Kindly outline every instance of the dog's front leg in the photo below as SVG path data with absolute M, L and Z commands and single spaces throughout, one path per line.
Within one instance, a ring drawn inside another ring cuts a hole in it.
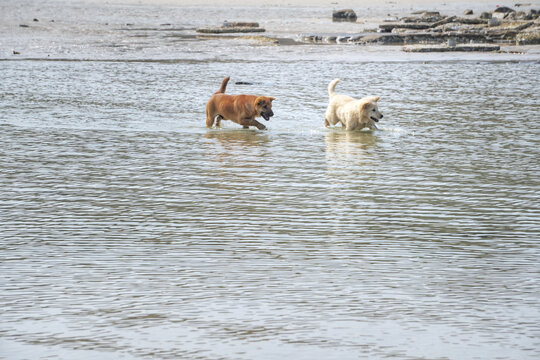
M 253 126 L 255 126 L 260 130 L 265 130 L 266 128 L 266 126 L 256 120 L 252 120 L 253 124 Z
M 267 127 L 256 120 L 251 118 L 247 118 L 243 120 L 241 124 L 244 128 L 248 128 L 250 126 L 254 126 L 258 128 L 260 130 L 265 130 L 266 128 Z

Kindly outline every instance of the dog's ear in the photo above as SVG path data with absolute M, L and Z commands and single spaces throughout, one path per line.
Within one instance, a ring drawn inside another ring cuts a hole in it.
M 365 98 L 367 100 L 373 102 L 377 102 L 380 98 L 379 96 L 369 96 Z
M 271 102 L 276 99 L 273 97 L 268 97 L 269 101 Z
M 265 101 L 264 97 L 260 96 L 256 98 L 255 103 L 256 106 L 262 106 L 265 102 Z
M 370 106 L 371 102 L 365 102 L 363 103 L 362 103 L 361 107 L 361 111 L 363 112 L 367 111 L 369 106 Z

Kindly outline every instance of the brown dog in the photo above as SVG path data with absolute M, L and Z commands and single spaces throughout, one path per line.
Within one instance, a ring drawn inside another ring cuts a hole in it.
M 221 120 L 230 120 L 246 128 L 250 126 L 256 126 L 260 131 L 267 128 L 254 118 L 261 116 L 267 121 L 273 116 L 272 105 L 273 97 L 258 96 L 252 95 L 230 95 L 224 94 L 227 84 L 230 78 L 226 77 L 223 81 L 219 90 L 211 97 L 206 106 L 206 127 L 211 128 L 215 123 L 218 128 Z

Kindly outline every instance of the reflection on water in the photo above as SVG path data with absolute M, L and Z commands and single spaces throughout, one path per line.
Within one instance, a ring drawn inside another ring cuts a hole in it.
M 273 85 L 258 84 L 250 90 L 275 95 L 274 116 L 266 131 L 236 129 L 235 124 L 215 131 L 204 128 L 204 106 L 222 77 L 244 78 L 262 67 L 259 62 L 207 63 L 20 62 L 2 63 L 0 135 L 0 293 L 0 356 L 12 359 L 39 358 L 210 358 L 251 359 L 284 357 L 297 359 L 418 358 L 472 359 L 477 358 L 532 359 L 540 356 L 538 337 L 540 330 L 538 285 L 539 181 L 538 63 L 365 63 L 362 71 L 379 75 L 370 79 L 370 92 L 381 95 L 380 108 L 386 114 L 378 131 L 350 132 L 322 127 L 328 78 L 349 78 L 342 92 L 360 96 L 365 84 L 356 63 L 342 63 L 337 69 L 324 61 L 307 64 L 273 61 L 262 64 Z M 318 70 L 318 76 L 305 77 L 305 66 Z M 307 92 L 312 100 L 309 104 L 297 105 Z M 231 84 L 230 93 L 248 91 Z
M 206 139 L 217 140 L 226 152 L 228 150 L 240 149 L 252 146 L 263 146 L 269 142 L 269 137 L 264 132 L 253 130 L 227 130 L 222 129 L 218 130 L 208 130 L 205 135 Z M 210 142 L 211 146 L 215 145 L 215 142 Z
M 364 155 L 369 158 L 369 151 L 374 148 L 377 144 L 378 137 L 376 132 L 370 131 L 356 131 L 334 130 L 333 129 L 325 133 L 325 138 L 327 154 L 332 154 L 338 157 L 343 157 L 350 160 L 354 157 L 360 158 Z

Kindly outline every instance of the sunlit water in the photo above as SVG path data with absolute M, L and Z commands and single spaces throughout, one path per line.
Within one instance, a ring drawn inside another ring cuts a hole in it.
M 533 61 L 472 61 L 467 58 L 423 62 L 405 58 L 363 62 L 353 56 L 351 47 L 280 47 L 275 58 L 273 48 L 242 44 L 227 60 L 183 59 L 181 54 L 168 61 L 149 61 L 140 53 L 131 62 L 107 54 L 108 61 L 48 61 L 38 53 L 39 60 L 0 61 L 0 342 L 0 358 L 11 359 L 359 359 L 536 359 L 540 357 L 539 210 L 540 171 L 539 64 Z M 265 131 L 245 130 L 228 121 L 222 129 L 205 129 L 204 105 L 226 75 L 232 77 L 227 93 L 252 93 L 275 97 L 274 114 Z M 327 83 L 337 76 L 342 79 L 336 91 L 356 96 L 379 95 L 383 118 L 377 131 L 351 132 L 323 127 Z M 297 59 L 307 50 L 309 61 L 287 61 L 287 50 Z M 250 46 L 257 59 L 242 60 Z M 251 86 L 235 85 L 236 80 L 252 82 Z

